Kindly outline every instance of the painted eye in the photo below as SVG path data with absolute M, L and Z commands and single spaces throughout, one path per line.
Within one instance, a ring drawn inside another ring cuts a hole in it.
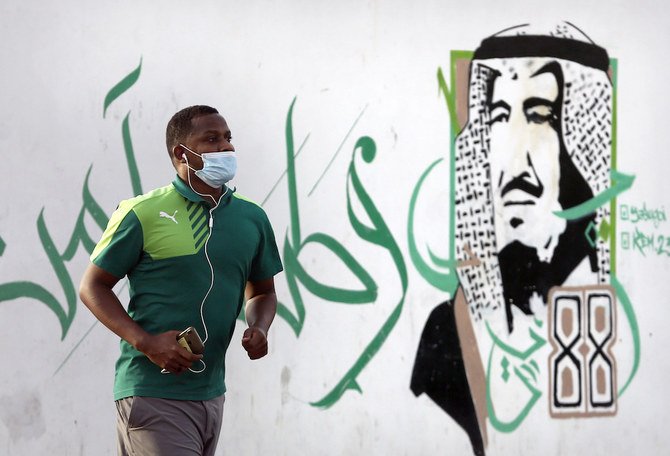
M 488 106 L 489 110 L 489 119 L 488 124 L 489 126 L 499 122 L 508 122 L 510 115 L 511 110 L 509 104 L 502 100 L 500 100 L 493 103 Z
M 551 106 L 545 105 L 539 105 L 526 109 L 526 117 L 528 121 L 534 123 L 538 124 L 545 123 L 550 121 L 555 120 L 554 112 Z
M 487 124 L 491 125 L 499 122 L 508 122 L 510 115 L 509 109 L 499 106 L 494 108 L 490 112 L 490 119 Z
M 491 116 L 491 118 L 489 121 L 489 125 L 491 125 L 497 122 L 507 122 L 509 119 L 509 115 L 510 114 L 501 112 Z

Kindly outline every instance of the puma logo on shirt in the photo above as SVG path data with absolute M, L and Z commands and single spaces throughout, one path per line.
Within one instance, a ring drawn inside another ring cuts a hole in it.
M 176 211 L 172 214 L 174 215 L 170 215 L 163 211 L 160 211 L 159 216 L 160 217 L 167 218 L 171 220 L 176 224 L 178 224 L 178 222 L 175 217 L 178 210 L 174 210 Z

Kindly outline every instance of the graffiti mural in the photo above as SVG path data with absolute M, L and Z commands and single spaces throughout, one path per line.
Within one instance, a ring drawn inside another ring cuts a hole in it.
M 300 137 L 302 125 L 294 125 L 294 111 L 301 107 L 296 98 L 287 100 L 284 126 L 285 168 L 261 205 L 266 203 L 281 181 L 286 184 L 288 221 L 282 247 L 287 293 L 279 298 L 277 318 L 291 337 L 308 339 L 302 329 L 314 322 L 314 301 L 347 306 L 354 315 L 360 307 L 379 303 L 377 324 L 347 347 L 346 365 L 329 370 L 320 390 L 298 406 L 321 410 L 335 407 L 348 392 L 363 394 L 362 374 L 389 375 L 375 360 L 407 316 L 411 266 L 433 287 L 450 297 L 434 309 L 424 325 L 415 358 L 402 367 L 411 373 L 411 391 L 417 396 L 425 394 L 468 434 L 474 454 L 486 454 L 491 433 L 523 432 L 523 424 L 532 414 L 550 419 L 589 419 L 615 415 L 627 405 L 620 400 L 638 371 L 641 347 L 634 307 L 616 275 L 616 247 L 645 256 L 670 256 L 670 243 L 665 209 L 648 203 L 617 205 L 616 197 L 632 187 L 635 178 L 616 169 L 616 91 L 617 61 L 573 25 L 565 23 L 547 32 L 520 25 L 484 39 L 476 52 L 452 51 L 449 83 L 439 68 L 436 80 L 449 114 L 452 145 L 450 161 L 437 159 L 422 173 L 410 196 L 407 230 L 408 255 L 402 250 L 401 233 L 390 230 L 397 213 L 385 211 L 364 171 L 376 168 L 386 150 L 367 134 L 352 135 L 367 106 L 353 123 L 323 173 L 342 149 L 349 154 L 342 176 L 339 204 L 346 209 L 347 233 L 336 233 L 325 219 L 312 232 L 300 199 L 313 193 L 300 193 L 301 177 L 295 163 L 310 134 Z M 0 283 L 0 303 L 25 298 L 43 303 L 60 324 L 62 341 L 68 336 L 77 313 L 76 279 L 67 269 L 80 246 L 89 254 L 94 246 L 92 230 L 103 229 L 109 218 L 88 187 L 92 165 L 83 179 L 81 208 L 64 249 L 57 246 L 49 222 L 41 212 L 37 220 L 37 234 L 60 289 L 57 293 L 37 279 Z M 427 178 L 441 164 L 450 167 L 450 218 L 444 232 L 450 246 L 447 258 L 440 258 L 429 248 L 430 261 L 421 256 L 414 230 L 414 212 Z M 119 125 L 132 194 L 143 193 L 131 135 L 130 110 Z M 101 117 L 141 78 L 142 58 L 136 66 L 106 93 Z M 391 281 L 380 281 L 372 263 L 351 240 L 374 250 L 375 260 L 390 266 Z M 319 273 L 324 263 L 332 270 L 345 271 L 351 279 L 343 282 Z M 92 329 L 91 325 L 53 374 L 58 374 Z M 318 264 L 304 252 L 319 248 Z M 6 246 L 0 237 L 0 257 Z
M 47 306 L 58 319 L 61 327 L 61 340 L 66 338 L 76 315 L 78 300 L 75 283 L 79 281 L 79 277 L 72 277 L 66 266 L 72 261 L 80 245 L 90 254 L 95 246 L 96 234 L 92 235 L 88 232 L 85 221 L 88 215 L 99 229 L 104 229 L 108 222 L 109 218 L 93 196 L 89 188 L 89 181 L 93 165 L 91 165 L 84 179 L 82 191 L 82 205 L 66 248 L 60 253 L 52 238 L 42 209 L 37 221 L 37 229 L 43 249 L 57 278 L 66 301 L 64 306 L 54 294 L 41 284 L 26 280 L 10 282 L 0 284 L 0 302 L 23 298 L 35 300 Z M 122 122 L 122 135 L 127 164 L 134 195 L 142 194 L 141 181 L 135 159 L 129 124 L 130 113 L 129 111 Z M 109 91 L 104 100 L 103 113 L 104 119 L 108 107 L 138 80 L 142 65 L 141 60 L 138 67 L 125 77 Z M 2 254 L 2 245 L 0 245 L 0 257 Z
M 639 336 L 633 307 L 616 275 L 615 197 L 632 186 L 634 177 L 616 171 L 616 61 L 573 24 L 565 22 L 550 30 L 539 30 L 528 24 L 512 27 L 483 40 L 475 53 L 452 52 L 451 91 L 440 70 L 438 77 L 451 117 L 452 131 L 460 130 L 452 144 L 452 223 L 449 232 L 456 261 L 457 283 L 452 289 L 451 299 L 437 306 L 430 315 L 420 338 L 410 387 L 417 396 L 425 393 L 468 434 L 475 455 L 485 455 L 490 430 L 513 433 L 541 403 L 550 418 L 591 417 L 616 414 L 619 399 L 634 376 L 639 362 Z M 635 359 L 618 360 L 616 342 L 618 330 L 631 334 Z
M 289 293 L 289 301 L 278 302 L 277 316 L 286 323 L 298 339 L 308 314 L 300 285 L 312 295 L 331 303 L 357 305 L 374 303 L 377 299 L 378 285 L 354 254 L 335 238 L 324 232 L 311 233 L 303 238 L 298 193 L 298 178 L 294 162 L 306 140 L 296 150 L 294 142 L 293 119 L 295 97 L 288 110 L 285 129 L 286 151 L 286 169 L 279 180 L 286 178 L 289 201 L 290 223 L 285 237 L 282 254 Z M 327 392 L 320 398 L 310 402 L 312 407 L 329 408 L 338 402 L 347 390 L 363 392 L 356 379 L 381 348 L 399 320 L 404 304 L 408 283 L 405 261 L 394 237 L 358 174 L 357 163 L 372 164 L 377 153 L 375 141 L 367 136 L 361 136 L 355 142 L 347 170 L 345 200 L 350 224 L 356 234 L 364 241 L 378 247 L 387 252 L 397 271 L 403 292 L 395 305 L 348 369 L 335 377 Z M 72 260 L 80 244 L 89 255 L 95 246 L 94 235 L 89 234 L 85 222 L 87 216 L 93 219 L 98 229 L 103 230 L 110 218 L 94 198 L 89 189 L 89 180 L 92 164 L 85 178 L 82 193 L 83 204 L 68 246 L 61 254 L 52 240 L 42 214 L 37 221 L 38 232 L 44 249 L 66 297 L 66 307 L 49 291 L 37 283 L 26 281 L 0 283 L 0 303 L 21 298 L 33 299 L 47 306 L 59 318 L 64 341 L 75 318 L 77 309 L 76 284 L 78 277 L 72 277 L 65 265 Z M 350 289 L 318 281 L 310 271 L 310 265 L 302 262 L 300 251 L 312 245 L 323 247 L 329 253 L 327 261 L 341 263 L 357 281 Z M 131 132 L 129 111 L 122 120 L 121 131 L 126 163 L 133 194 L 137 196 L 143 193 L 140 173 L 137 165 Z M 103 119 L 112 104 L 136 84 L 141 75 L 142 63 L 141 58 L 138 66 L 124 77 L 108 91 L 103 103 Z M 53 373 L 58 373 L 97 324 L 96 320 Z M 0 238 L 0 257 L 6 245 Z M 274 187 L 260 205 L 264 205 L 275 189 Z M 124 278 L 124 284 L 116 292 L 121 293 L 128 283 Z M 243 309 L 237 319 L 244 320 Z M 357 213 L 356 207 L 362 207 L 363 213 Z M 345 139 L 357 123 L 357 118 Z
M 306 316 L 304 300 L 298 284 L 304 286 L 307 291 L 329 303 L 356 304 L 370 304 L 377 301 L 378 285 L 369 273 L 346 247 L 332 236 L 322 232 L 313 233 L 302 239 L 301 234 L 295 156 L 293 122 L 294 99 L 288 111 L 286 125 L 287 176 L 291 222 L 285 238 L 282 257 L 285 268 L 284 274 L 286 278 L 295 313 L 284 303 L 278 303 L 277 315 L 288 323 L 299 338 Z M 377 154 L 376 142 L 370 136 L 360 136 L 355 143 L 347 171 L 346 204 L 348 219 L 352 229 L 361 240 L 381 248 L 391 258 L 403 290 L 400 298 L 350 367 L 335 379 L 334 384 L 320 399 L 309 402 L 312 407 L 328 408 L 337 403 L 348 390 L 363 392 L 357 379 L 384 344 L 399 320 L 404 304 L 408 283 L 405 261 L 394 236 L 358 174 L 357 162 L 361 160 L 366 164 L 372 164 Z M 318 281 L 310 272 L 310 264 L 301 262 L 300 251 L 311 244 L 318 244 L 330 253 L 324 257 L 324 261 L 341 263 L 358 280 L 353 288 L 338 287 Z M 363 213 L 358 213 L 354 206 L 361 206 Z

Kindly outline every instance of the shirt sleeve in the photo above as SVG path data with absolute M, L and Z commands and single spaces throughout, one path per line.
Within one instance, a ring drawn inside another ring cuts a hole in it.
M 260 230 L 260 240 L 257 252 L 252 264 L 249 280 L 256 281 L 267 279 L 272 277 L 283 270 L 282 264 L 272 227 L 264 211 L 262 211 Z
M 119 278 L 124 277 L 138 262 L 141 258 L 143 246 L 143 233 L 141 224 L 130 202 L 124 200 L 112 215 L 101 238 L 90 257 L 92 263 Z

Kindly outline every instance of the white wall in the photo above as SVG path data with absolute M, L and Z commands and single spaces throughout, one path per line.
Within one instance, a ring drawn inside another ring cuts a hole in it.
M 294 96 L 293 131 L 297 147 L 308 137 L 296 163 L 303 237 L 318 231 L 332 235 L 354 254 L 380 287 L 375 304 L 357 306 L 327 302 L 303 290 L 307 318 L 299 337 L 278 317 L 270 334 L 270 357 L 250 363 L 239 345 L 239 327 L 228 354 L 227 399 L 220 453 L 233 454 L 472 454 L 465 432 L 425 396 L 415 397 L 408 388 L 416 350 L 425 321 L 436 304 L 450 297 L 427 283 L 412 264 L 407 247 L 407 217 L 411 193 L 422 172 L 436 159 L 450 156 L 449 117 L 435 77 L 439 66 L 448 74 L 451 50 L 474 50 L 483 38 L 511 25 L 540 20 L 571 20 L 618 60 L 618 170 L 637 176 L 633 188 L 619 197 L 618 204 L 668 209 L 667 60 L 670 16 L 657 2 L 556 2 L 540 6 L 536 2 L 368 1 L 311 2 L 305 1 L 162 1 L 52 2 L 5 0 L 0 7 L 0 146 L 2 153 L 0 224 L 0 285 L 27 281 L 47 289 L 65 309 L 67 298 L 40 239 L 37 222 L 41 214 L 58 253 L 65 252 L 82 205 L 82 187 L 90 166 L 90 193 L 109 216 L 119 201 L 132 195 L 121 133 L 122 121 L 129 111 L 132 141 L 144 191 L 169 183 L 174 174 L 164 148 L 164 127 L 172 113 L 188 105 L 204 103 L 219 108 L 228 120 L 239 155 L 238 192 L 262 202 L 280 180 L 264 207 L 273 223 L 281 251 L 289 225 L 286 167 L 285 121 Z M 111 392 L 118 341 L 79 303 L 66 315 L 72 323 L 64 336 L 57 315 L 38 299 L 22 297 L 0 301 L 0 423 L 0 454 L 114 454 L 114 412 Z M 670 254 L 618 248 L 617 273 L 634 305 L 640 332 L 641 360 L 638 372 L 619 402 L 616 417 L 554 420 L 539 406 L 514 433 L 489 431 L 489 454 L 573 454 L 590 449 L 591 454 L 663 454 L 670 444 L 665 424 L 670 418 L 665 378 L 670 374 L 667 300 Z M 389 253 L 360 239 L 347 222 L 346 177 L 355 141 L 364 134 L 376 140 L 377 156 L 371 164 L 355 160 L 360 177 L 399 245 L 408 270 L 409 284 L 401 316 L 377 354 L 357 377 L 363 394 L 350 390 L 328 409 L 312 407 L 348 370 L 397 304 L 403 291 Z M 448 254 L 448 160 L 438 167 L 418 205 L 416 230 L 424 256 L 426 244 L 443 257 Z M 330 283 L 350 286 L 340 267 L 321 250 L 303 252 L 311 273 Z M 142 61 L 139 80 L 109 107 L 103 119 L 103 103 L 108 91 Z M 64 265 L 75 287 L 89 259 L 82 246 Z M 650 235 L 670 237 L 670 223 L 636 225 Z M 276 278 L 280 301 L 292 304 L 284 276 Z M 101 232 L 88 215 L 85 228 L 96 241 Z M 623 357 L 630 361 L 632 348 L 622 340 Z M 619 230 L 634 229 L 632 222 L 619 221 Z

